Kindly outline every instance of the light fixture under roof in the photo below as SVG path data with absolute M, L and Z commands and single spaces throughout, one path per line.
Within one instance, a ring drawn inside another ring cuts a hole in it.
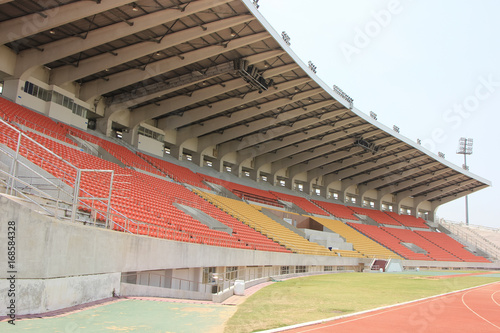
M 136 4 L 137 3 L 133 3 L 132 8 L 133 11 L 138 11 L 139 9 Z

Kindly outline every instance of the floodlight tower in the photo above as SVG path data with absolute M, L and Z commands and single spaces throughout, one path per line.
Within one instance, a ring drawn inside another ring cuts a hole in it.
M 467 138 L 461 137 L 459 141 L 459 146 L 457 152 L 457 154 L 461 154 L 464 156 L 464 160 L 463 169 L 468 170 L 466 155 L 471 155 L 473 150 L 473 139 L 471 138 Z M 466 225 L 469 225 L 468 201 L 468 196 L 466 194 L 465 198 L 466 218 Z

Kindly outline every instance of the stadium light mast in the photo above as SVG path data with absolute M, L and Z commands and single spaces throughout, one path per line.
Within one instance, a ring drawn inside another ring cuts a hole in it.
M 463 169 L 465 170 L 469 170 L 469 168 L 467 165 L 467 160 L 466 156 L 472 154 L 473 148 L 473 139 L 471 138 L 467 138 L 461 137 L 459 141 L 459 146 L 457 152 L 457 154 L 461 154 L 464 156 L 464 160 Z M 466 195 L 465 198 L 466 220 L 466 224 L 468 227 L 469 223 L 468 200 L 468 195 Z

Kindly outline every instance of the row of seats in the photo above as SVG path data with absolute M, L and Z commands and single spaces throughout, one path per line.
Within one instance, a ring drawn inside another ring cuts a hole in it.
M 4 98 L 0 97 L 0 115 L 8 122 L 20 124 L 44 134 L 73 145 L 76 144 L 67 137 L 67 131 L 56 122 L 44 115 L 28 109 Z
M 341 221 L 318 217 L 314 217 L 313 219 L 321 224 L 325 227 L 343 237 L 347 242 L 352 244 L 354 249 L 364 256 L 367 257 L 392 258 L 401 259 L 401 257 L 384 246 L 374 241 Z
M 350 206 L 347 208 L 350 208 L 354 213 L 367 216 L 376 222 L 380 224 L 389 225 L 401 226 L 401 223 L 400 223 L 394 219 L 383 212 L 382 211 L 364 208 L 358 207 Z
M 387 211 L 385 213 L 401 224 L 407 227 L 416 228 L 422 228 L 429 229 L 428 225 L 424 222 L 426 221 L 421 218 L 418 218 L 414 216 L 410 215 L 400 215 L 394 212 L 391 212 Z
M 203 182 L 202 177 L 187 168 L 183 167 L 149 155 L 138 152 L 138 156 L 145 160 L 169 177 L 181 183 L 186 183 L 200 188 L 209 189 Z
M 414 232 L 423 237 L 438 246 L 450 252 L 455 256 L 464 261 L 469 262 L 491 262 L 482 256 L 477 256 L 465 249 L 464 245 L 447 235 L 443 233 L 424 231 L 418 230 Z
M 316 200 L 310 201 L 302 197 L 250 187 L 195 173 L 190 170 L 141 153 L 135 154 L 123 146 L 94 136 L 84 131 L 56 122 L 45 116 L 0 98 L 0 114 L 4 119 L 19 123 L 62 141 L 75 144 L 65 136 L 70 134 L 101 146 L 128 166 L 147 171 L 158 177 L 125 168 L 69 147 L 36 133 L 26 132 L 28 136 L 54 153 L 45 150 L 26 137 L 22 137 L 20 154 L 70 185 L 74 184 L 77 170 L 66 161 L 81 169 L 114 170 L 114 180 L 109 172 L 86 172 L 82 174 L 80 196 L 87 198 L 82 200 L 81 209 L 89 211 L 98 220 L 104 220 L 108 208 L 106 203 L 112 183 L 111 204 L 115 230 L 127 230 L 143 235 L 204 244 L 269 251 L 290 252 L 287 248 L 297 253 L 350 256 L 374 256 L 392 257 L 395 251 L 407 259 L 488 262 L 485 258 L 476 256 L 465 249 L 463 245 L 444 234 L 395 228 L 371 226 L 351 223 L 347 225 L 342 222 L 318 217 L 317 221 L 354 244 L 355 251 L 329 251 L 316 243 L 312 243 L 278 224 L 244 202 L 215 196 L 201 191 L 195 191 L 202 199 L 181 185 L 166 181 L 163 176 L 168 175 L 182 183 L 187 183 L 207 189 L 202 179 L 223 185 L 241 197 L 257 199 L 276 204 L 281 200 L 292 202 L 309 213 L 327 216 L 331 214 L 340 218 L 358 220 L 354 213 L 368 216 L 380 224 L 418 228 L 428 228 L 424 221 L 411 216 L 356 207 L 350 207 Z M 221 231 L 212 230 L 175 207 L 179 203 L 194 206 L 233 229 L 232 235 Z M 15 150 L 18 135 L 15 129 L 1 125 L 0 142 Z M 425 250 L 426 254 L 414 252 L 400 243 L 411 243 Z M 373 237 L 374 241 L 365 236 Z M 128 216 L 132 221 L 122 216 Z
M 381 227 L 381 229 L 399 239 L 401 242 L 414 244 L 427 252 L 427 256 L 433 260 L 442 261 L 461 261 L 461 260 L 449 252 L 437 246 L 415 232 L 411 230 L 386 227 Z
M 287 194 L 281 193 L 282 192 L 268 191 L 272 194 L 277 198 L 284 201 L 291 202 L 299 207 L 308 213 L 320 215 L 329 216 L 329 214 L 313 203 L 305 198 Z
M 338 255 L 334 251 L 330 251 L 324 247 L 316 243 L 310 242 L 294 232 L 279 224 L 250 205 L 242 201 L 228 198 L 209 193 L 199 191 L 199 194 L 214 205 L 232 215 L 242 222 L 246 224 L 289 249 L 296 253 L 315 255 Z
M 312 200 L 313 202 L 319 206 L 324 210 L 334 216 L 338 218 L 358 221 L 359 219 L 355 216 L 353 211 L 347 207 L 343 205 L 330 202 L 321 201 L 317 200 Z
M 63 173 L 69 175 L 66 180 L 69 185 L 74 185 L 76 169 L 70 167 L 65 160 L 82 169 L 109 170 L 115 171 L 111 199 L 112 215 L 117 224 L 112 228 L 123 231 L 125 227 L 133 233 L 176 240 L 238 248 L 283 252 L 289 252 L 278 244 L 207 203 L 181 185 L 170 182 L 164 179 L 121 167 L 113 163 L 69 147 L 34 133 L 29 133 L 32 138 L 55 154 L 52 154 L 24 136 L 20 153 L 57 177 L 63 177 Z M 87 198 L 82 200 L 80 208 L 89 212 L 98 220 L 104 220 L 107 209 L 107 200 L 111 183 L 111 173 L 90 171 L 82 173 L 80 196 Z M 220 231 L 213 230 L 178 209 L 173 204 L 180 200 L 191 204 L 198 199 L 197 207 L 233 229 L 233 235 Z M 2 133 L 10 133 L 10 137 L 16 137 L 15 130 L 3 125 Z M 1 135 L 2 143 L 9 141 L 6 135 Z M 15 149 L 14 140 L 10 140 L 10 147 Z M 124 219 L 125 215 L 134 221 Z M 95 197 L 103 199 L 94 201 Z
M 277 198 L 268 191 L 252 187 L 239 184 L 202 174 L 199 174 L 205 181 L 220 185 L 226 188 L 239 197 L 243 199 L 247 199 L 251 201 L 258 202 L 266 204 L 281 207 L 283 206 L 278 202 Z
M 356 223 L 348 222 L 347 224 L 369 237 L 382 244 L 391 250 L 395 252 L 405 259 L 414 260 L 432 260 L 430 257 L 422 253 L 418 253 L 414 252 L 405 246 L 401 244 L 401 240 L 389 234 L 377 226 L 373 225 L 358 224 Z

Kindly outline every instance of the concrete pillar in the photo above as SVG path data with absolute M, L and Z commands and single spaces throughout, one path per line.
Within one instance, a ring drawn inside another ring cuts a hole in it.
M 173 145 L 170 149 L 170 155 L 173 157 L 178 160 L 182 160 L 183 152 L 183 148 L 179 146 L 175 145 Z
M 253 180 L 258 182 L 261 179 L 259 179 L 257 170 L 253 169 L 251 169 L 250 171 L 249 169 L 250 176 L 249 178 Z
M 198 166 L 203 167 L 203 156 L 205 156 L 201 153 L 195 152 L 191 154 L 192 156 L 192 162 Z
M 134 127 L 129 129 L 128 134 L 127 132 L 123 132 L 122 134 L 123 136 L 123 140 L 134 147 L 138 147 L 138 131 L 139 125 L 137 125 Z
M 23 89 L 24 85 L 24 82 L 18 79 L 12 79 L 4 81 L 2 95 L 8 99 L 9 99 L 19 104 L 20 96 L 19 92 L 20 93 Z

